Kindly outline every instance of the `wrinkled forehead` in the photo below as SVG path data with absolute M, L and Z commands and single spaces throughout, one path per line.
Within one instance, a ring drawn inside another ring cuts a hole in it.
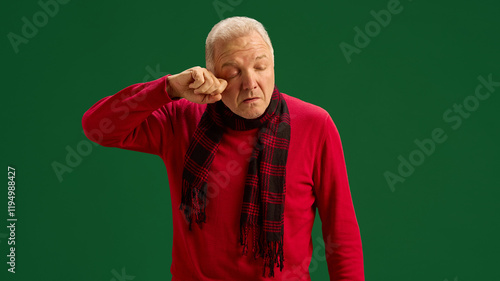
M 265 57 L 271 57 L 270 48 L 259 33 L 255 32 L 252 33 L 235 37 L 231 39 L 227 40 L 220 40 L 215 43 L 214 53 L 215 63 L 217 65 L 223 64 L 225 60 L 233 60 L 237 58 L 252 57 L 261 57 L 265 55 Z

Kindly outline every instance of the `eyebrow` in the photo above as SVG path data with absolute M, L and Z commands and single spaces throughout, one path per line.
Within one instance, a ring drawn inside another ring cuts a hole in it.
M 226 66 L 235 66 L 237 65 L 236 62 L 232 61 L 228 61 L 230 62 L 226 62 L 220 67 L 223 68 Z M 263 58 L 266 58 L 267 56 L 266 54 L 262 54 L 264 55 L 257 56 L 254 61 L 256 61 Z
M 262 55 L 255 58 L 255 61 L 259 59 L 265 58 L 268 56 L 265 54 Z

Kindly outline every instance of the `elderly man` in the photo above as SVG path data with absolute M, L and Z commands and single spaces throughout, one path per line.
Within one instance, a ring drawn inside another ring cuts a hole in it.
M 84 130 L 89 139 L 102 145 L 154 154 L 160 156 L 166 165 L 173 209 L 173 246 L 171 272 L 175 280 L 310 280 L 308 269 L 312 261 L 316 263 L 326 259 L 331 280 L 364 280 L 363 257 L 360 233 L 351 197 L 340 137 L 330 115 L 322 108 L 280 92 L 275 84 L 273 49 L 267 32 L 258 21 L 245 17 L 233 17 L 221 21 L 212 28 L 206 40 L 206 68 L 194 67 L 175 75 L 168 75 L 150 82 L 135 84 L 100 100 L 85 113 L 82 121 Z M 324 248 L 313 249 L 311 234 L 317 208 L 321 219 Z

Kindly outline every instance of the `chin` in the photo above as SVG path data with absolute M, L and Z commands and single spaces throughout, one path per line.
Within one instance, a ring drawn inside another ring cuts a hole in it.
M 265 111 L 263 110 L 254 110 L 256 109 L 239 114 L 238 115 L 246 119 L 255 119 L 263 115 Z

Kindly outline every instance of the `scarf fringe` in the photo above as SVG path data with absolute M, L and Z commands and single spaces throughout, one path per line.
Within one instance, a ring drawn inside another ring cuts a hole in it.
M 202 188 L 194 188 L 190 189 L 186 188 L 183 188 L 183 191 L 180 205 L 179 210 L 183 210 L 185 217 L 189 224 L 189 230 L 192 230 L 191 224 L 194 219 L 201 229 L 202 227 L 202 223 L 206 222 L 206 215 L 205 211 L 206 203 L 207 185 L 203 184 Z
M 283 238 L 282 235 L 280 241 L 265 241 L 264 233 L 261 231 L 261 227 L 258 225 L 245 225 L 240 227 L 240 243 L 243 247 L 242 251 L 242 255 L 247 255 L 248 249 L 248 234 L 250 229 L 254 229 L 254 237 L 252 253 L 253 252 L 254 259 L 257 259 L 259 256 L 263 258 L 264 262 L 262 263 L 264 264 L 262 277 L 265 277 L 266 273 L 266 268 L 269 268 L 269 272 L 268 277 L 274 277 L 274 265 L 282 270 L 284 266 Z

